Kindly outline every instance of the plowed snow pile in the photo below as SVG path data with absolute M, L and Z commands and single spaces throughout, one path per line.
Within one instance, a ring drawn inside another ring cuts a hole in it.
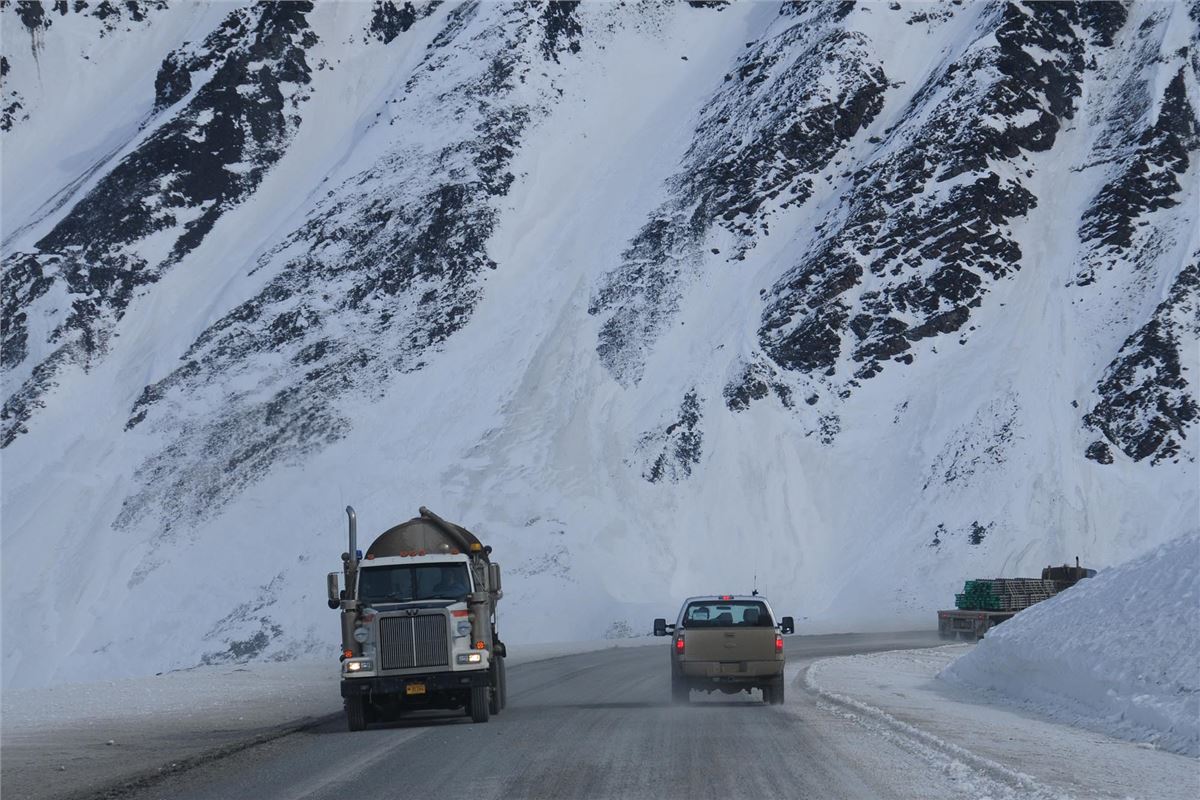
M 1196 616 L 1200 602 L 1200 532 L 1192 532 L 1120 567 L 1113 568 L 1023 612 L 989 634 L 978 646 L 943 670 L 938 678 L 1069 722 L 1191 756 L 1200 756 L 1200 625 Z

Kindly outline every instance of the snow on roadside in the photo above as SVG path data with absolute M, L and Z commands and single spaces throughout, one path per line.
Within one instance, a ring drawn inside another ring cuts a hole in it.
M 1194 759 L 1118 740 L 1004 706 L 982 702 L 976 694 L 935 679 L 938 672 L 975 645 L 953 645 L 939 648 L 889 652 L 824 659 L 813 664 L 803 675 L 807 688 L 818 696 L 818 704 L 828 712 L 862 727 L 914 753 L 955 780 L 969 796 L 1029 800 L 1076 798 L 1080 800 L 1190 800 L 1200 794 L 1200 774 Z
M 979 646 L 942 671 L 938 677 L 946 683 L 975 691 L 986 699 L 1016 705 L 1059 720 L 1189 756 L 1200 755 L 1200 532 L 1192 532 L 1124 565 L 1106 571 L 1045 602 L 1030 608 L 989 633 Z

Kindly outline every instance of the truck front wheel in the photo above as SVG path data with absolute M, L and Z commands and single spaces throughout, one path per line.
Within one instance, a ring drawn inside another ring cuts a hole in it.
M 478 723 L 486 723 L 489 719 L 489 688 L 486 684 L 482 686 L 472 686 L 470 693 L 469 711 L 473 722 Z
M 366 728 L 367 718 L 366 699 L 361 695 L 347 697 L 345 701 L 345 705 L 348 727 L 349 731 L 361 731 Z
M 497 665 L 492 672 L 492 685 L 489 693 L 489 711 L 491 715 L 498 715 L 502 709 L 502 702 L 500 678 L 500 668 L 497 660 Z

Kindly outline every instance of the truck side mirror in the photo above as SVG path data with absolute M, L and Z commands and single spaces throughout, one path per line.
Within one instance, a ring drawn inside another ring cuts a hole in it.
M 666 620 L 663 618 L 656 618 L 653 623 L 653 636 L 668 636 L 666 628 Z
M 340 604 L 339 575 L 336 571 L 327 574 L 327 584 L 328 602 L 329 608 L 334 609 L 338 608 Z
M 792 634 L 795 630 L 793 617 L 789 616 L 784 616 L 781 621 L 781 632 L 784 634 Z
M 501 589 L 501 580 L 500 565 L 496 563 L 489 563 L 489 576 L 490 590 L 494 592 L 499 592 Z

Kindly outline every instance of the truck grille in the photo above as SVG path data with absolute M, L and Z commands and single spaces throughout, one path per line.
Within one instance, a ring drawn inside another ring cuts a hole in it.
M 445 614 L 426 614 L 417 616 L 399 616 L 381 617 L 379 622 L 380 644 L 380 665 L 383 670 L 444 666 L 448 664 L 447 629 Z

